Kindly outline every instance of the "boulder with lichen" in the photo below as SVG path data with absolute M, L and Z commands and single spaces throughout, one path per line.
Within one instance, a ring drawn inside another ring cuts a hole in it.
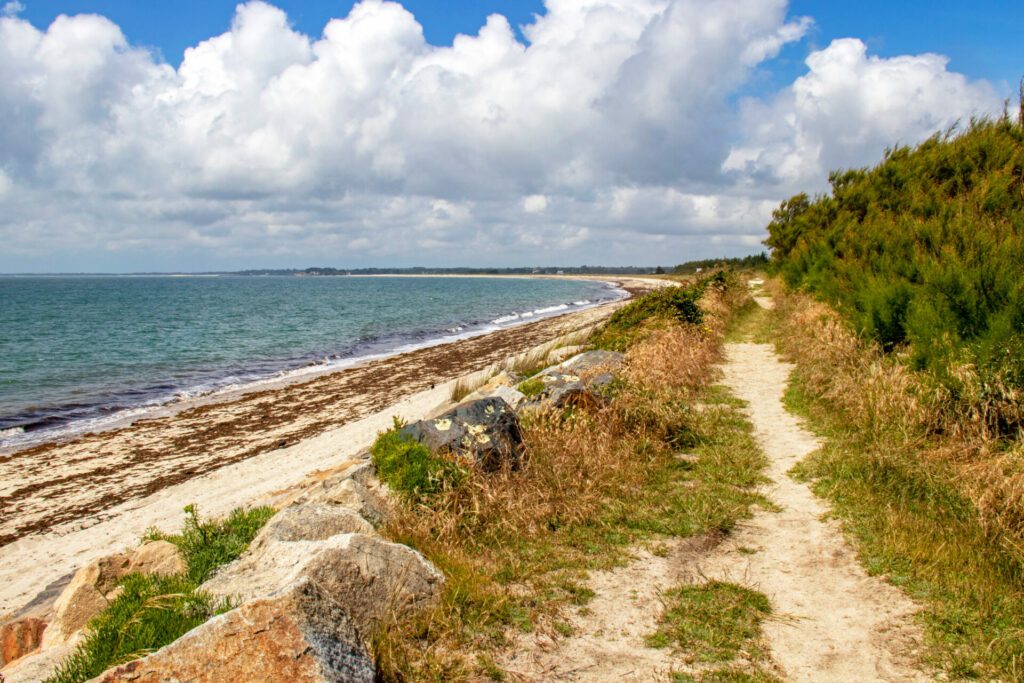
M 514 469 L 519 466 L 523 452 L 523 437 L 515 411 L 505 400 L 499 397 L 489 397 L 464 403 L 434 419 L 424 420 L 408 425 L 401 430 L 401 435 L 423 444 L 435 454 L 451 454 L 463 463 L 478 465 L 489 472 L 508 466 Z

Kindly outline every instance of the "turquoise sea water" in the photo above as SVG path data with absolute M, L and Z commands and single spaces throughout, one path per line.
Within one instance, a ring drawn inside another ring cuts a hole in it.
M 22 446 L 69 433 L 86 431 L 169 402 L 282 376 L 349 364 L 361 358 L 390 353 L 514 324 L 617 298 L 620 294 L 606 283 L 568 280 L 492 278 L 222 277 L 55 276 L 51 277 L 0 277 L 0 447 Z

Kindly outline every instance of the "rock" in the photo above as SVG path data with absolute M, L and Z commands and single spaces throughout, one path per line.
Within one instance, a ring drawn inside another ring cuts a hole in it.
M 494 390 L 489 396 L 499 398 L 503 400 L 514 410 L 518 409 L 521 404 L 526 400 L 526 396 L 515 388 L 510 386 L 502 386 Z
M 338 535 L 324 541 L 270 541 L 250 550 L 202 585 L 201 589 L 215 596 L 230 597 L 243 601 L 264 599 L 299 579 L 309 580 L 324 590 L 330 600 L 342 606 L 360 635 L 369 638 L 376 624 L 392 613 L 426 606 L 435 600 L 444 584 L 444 576 L 419 553 L 406 546 L 386 541 L 378 536 L 350 533 Z
M 623 364 L 625 357 L 622 353 L 600 350 L 595 350 L 580 354 L 563 363 L 563 368 L 576 374 L 587 377 L 591 383 L 606 383 L 616 374 Z
M 50 677 L 64 660 L 73 653 L 84 637 L 83 632 L 79 631 L 73 635 L 65 642 L 33 652 L 3 667 L 2 672 L 7 683 L 37 683 Z
M 514 379 L 507 371 L 502 371 L 492 377 L 482 386 L 477 390 L 484 395 L 489 395 L 496 390 L 502 387 L 511 387 L 515 384 Z
M 132 553 L 129 561 L 128 572 L 136 572 L 146 574 L 154 574 L 168 576 L 185 573 L 188 568 L 184 558 L 178 547 L 167 541 L 151 541 L 143 544 Z
M 507 463 L 513 468 L 518 467 L 523 449 L 523 438 L 515 412 L 503 398 L 489 397 L 461 404 L 437 418 L 414 423 L 403 428 L 401 434 L 422 443 L 435 453 L 451 453 L 489 470 L 497 470 Z
M 116 554 L 93 561 L 80 569 L 55 602 L 53 616 L 43 638 L 43 647 L 48 648 L 66 642 L 70 636 L 85 626 L 87 622 L 108 606 L 109 602 L 108 596 L 116 587 L 117 581 L 129 572 L 130 556 L 121 554 Z
M 115 667 L 95 678 L 91 683 L 159 683 L 183 681 L 198 683 L 233 683 L 244 681 L 298 683 L 373 682 L 375 675 L 374 663 L 359 634 L 342 607 L 321 585 L 309 580 L 301 580 L 286 587 L 276 595 L 246 603 L 201 625 L 173 643 L 142 659 Z
M 528 400 L 525 405 L 533 408 L 544 407 L 559 409 L 576 406 L 586 406 L 593 405 L 602 401 L 597 390 L 609 384 L 614 378 L 614 374 L 621 366 L 624 360 L 624 354 L 598 350 L 580 354 L 562 363 L 543 370 L 530 381 L 540 381 L 544 386 L 542 391 Z
M 341 533 L 356 533 L 371 534 L 375 533 L 373 526 L 355 511 L 346 507 L 334 506 L 318 503 L 307 503 L 294 505 L 283 510 L 272 517 L 252 542 L 252 548 L 276 541 L 312 541 L 325 540 Z
M 387 492 L 379 482 L 371 487 L 350 476 L 344 476 L 326 480 L 313 490 L 305 500 L 343 507 L 353 511 L 376 527 L 383 525 L 390 518 L 392 511 L 392 502 Z
M 43 633 L 47 626 L 47 622 L 37 617 L 23 617 L 8 622 L 0 626 L 0 668 L 12 662 L 33 652 L 39 648 L 42 642 Z

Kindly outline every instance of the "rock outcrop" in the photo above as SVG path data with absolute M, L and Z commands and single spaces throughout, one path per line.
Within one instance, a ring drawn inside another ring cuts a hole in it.
M 533 408 L 546 408 L 559 409 L 576 406 L 587 406 L 599 403 L 603 400 L 600 393 L 601 389 L 611 383 L 624 360 L 624 354 L 598 350 L 580 354 L 560 364 L 544 369 L 529 381 L 542 383 L 543 388 L 532 396 L 524 405 Z
M 167 541 L 149 541 L 140 546 L 130 555 L 127 573 L 137 573 L 169 576 L 184 573 L 188 568 L 184 558 L 178 547 Z
M 420 421 L 402 428 L 401 434 L 422 443 L 435 453 L 448 453 L 488 470 L 498 470 L 507 464 L 514 469 L 519 465 L 523 449 L 523 438 L 515 411 L 504 399 L 491 397 L 463 403 L 434 419 Z
M 47 622 L 39 617 L 28 616 L 12 620 L 0 626 L 0 668 L 31 653 L 39 648 L 42 642 L 43 633 L 47 627 Z
M 173 643 L 146 657 L 111 669 L 90 683 L 163 683 L 171 681 L 187 681 L 195 683 L 232 683 L 246 681 L 302 683 L 372 683 L 375 675 L 374 663 L 344 608 L 327 587 L 308 579 L 296 581 L 272 596 L 251 601 L 198 627 Z
M 347 533 L 324 540 L 268 541 L 252 548 L 238 560 L 224 568 L 200 588 L 215 596 L 232 597 L 243 602 L 267 598 L 295 581 L 309 580 L 324 590 L 331 600 L 341 604 L 357 631 L 367 636 L 380 621 L 397 612 L 428 606 L 438 596 L 444 584 L 444 576 L 418 552 L 406 546 L 389 542 L 377 536 Z
M 116 554 L 96 560 L 81 568 L 56 600 L 52 618 L 44 634 L 42 646 L 48 648 L 64 643 L 75 633 L 85 626 L 87 622 L 106 608 L 119 580 L 129 572 L 131 556 L 123 554 Z

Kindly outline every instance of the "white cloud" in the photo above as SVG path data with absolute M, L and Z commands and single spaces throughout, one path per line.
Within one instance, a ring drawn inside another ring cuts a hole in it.
M 877 162 L 883 149 L 900 144 L 914 144 L 958 122 L 967 122 L 971 117 L 997 114 L 1002 104 L 990 84 L 970 81 L 960 74 L 947 70 L 948 59 L 936 54 L 882 58 L 867 55 L 867 46 L 858 39 L 841 39 L 807 57 L 808 71 L 771 101 L 748 100 L 744 107 L 745 142 L 732 150 L 723 167 L 759 183 L 780 184 L 789 189 L 820 189 L 830 170 L 868 165 Z
M 542 195 L 531 195 L 523 198 L 523 210 L 527 213 L 532 214 L 543 213 L 548 208 L 548 200 L 546 196 Z
M 44 31 L 13 15 L 0 18 L 0 161 L 11 188 L 0 200 L 0 237 L 12 261 L 0 257 L 0 270 L 18 267 L 26 256 L 115 250 L 142 260 L 202 258 L 204 264 L 477 262 L 534 263 L 539 252 L 557 261 L 667 261 L 672 251 L 718 239 L 745 251 L 778 200 L 800 183 L 820 183 L 829 167 L 869 162 L 897 140 L 909 142 L 996 100 L 991 88 L 948 71 L 944 59 L 933 54 L 881 60 L 867 55 L 859 41 L 839 41 L 807 58 L 809 72 L 771 99 L 732 104 L 755 72 L 809 29 L 811 19 L 788 19 L 784 0 L 547 0 L 546 13 L 522 29 L 528 42 L 520 42 L 505 18 L 494 14 L 476 35 L 460 35 L 450 47 L 430 46 L 415 18 L 398 3 L 363 0 L 345 18 L 329 21 L 319 39 L 297 33 L 281 10 L 258 0 L 240 5 L 229 31 L 190 48 L 177 70 L 130 44 L 117 26 L 98 15 L 62 16 Z
M 7 17 L 12 17 L 19 14 L 25 10 L 25 5 L 16 0 L 12 0 L 5 3 L 0 11 L 0 15 Z

